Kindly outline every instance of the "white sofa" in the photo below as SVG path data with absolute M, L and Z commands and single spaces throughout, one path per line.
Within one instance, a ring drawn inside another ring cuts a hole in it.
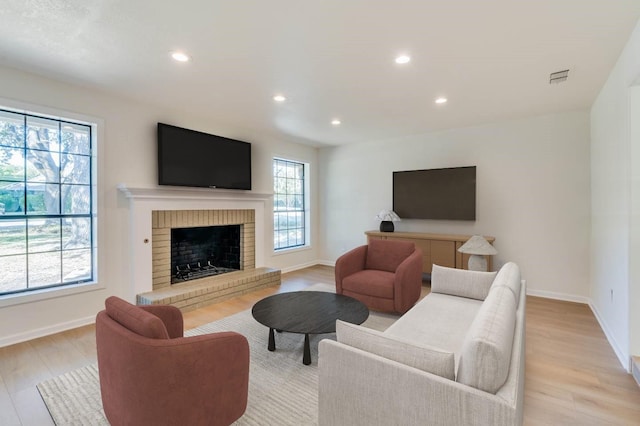
M 337 321 L 337 341 L 325 339 L 319 343 L 319 425 L 521 425 L 523 420 L 525 353 L 525 311 L 526 289 L 517 264 L 509 262 L 497 272 L 477 272 L 433 266 L 431 292 L 383 333 Z

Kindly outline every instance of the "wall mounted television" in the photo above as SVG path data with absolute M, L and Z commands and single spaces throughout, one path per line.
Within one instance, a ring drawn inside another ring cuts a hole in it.
M 251 147 L 250 143 L 178 127 L 158 122 L 157 129 L 158 171 L 158 184 L 163 185 L 216 188 L 246 190 L 251 190 Z
M 393 210 L 403 219 L 472 220 L 476 219 L 476 166 L 393 172 Z

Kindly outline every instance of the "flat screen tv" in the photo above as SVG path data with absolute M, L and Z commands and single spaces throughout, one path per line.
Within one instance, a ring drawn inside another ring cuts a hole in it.
M 158 122 L 157 132 L 158 152 L 158 184 L 164 185 L 217 188 L 251 190 L 251 144 L 249 143 L 178 127 Z
M 414 219 L 461 220 L 476 220 L 476 166 L 447 168 L 422 170 L 402 171 L 393 172 L 393 209 L 401 218 Z

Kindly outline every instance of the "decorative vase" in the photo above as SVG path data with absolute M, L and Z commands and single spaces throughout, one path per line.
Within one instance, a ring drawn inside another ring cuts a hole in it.
M 381 221 L 380 226 L 380 232 L 394 232 L 394 225 L 392 221 Z

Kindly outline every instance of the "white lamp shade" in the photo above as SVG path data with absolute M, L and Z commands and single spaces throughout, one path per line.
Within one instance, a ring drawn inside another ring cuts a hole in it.
M 493 255 L 497 254 L 497 250 L 483 237 L 479 235 L 474 235 L 458 249 L 458 252 L 467 254 L 476 255 Z

